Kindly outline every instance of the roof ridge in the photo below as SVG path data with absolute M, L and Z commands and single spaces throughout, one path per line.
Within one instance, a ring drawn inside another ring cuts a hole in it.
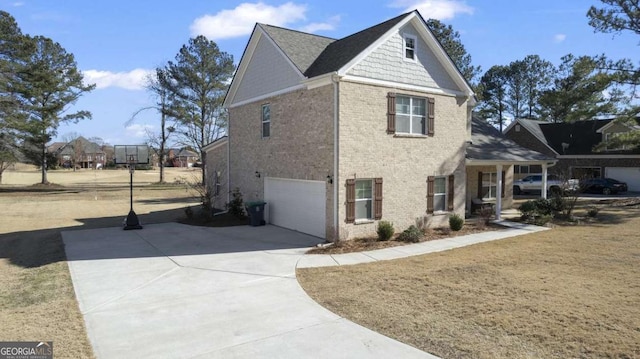
M 260 26 L 265 26 L 281 30 L 284 30 L 301 34 L 317 37 L 323 38 L 331 40 L 338 41 L 338 39 L 322 35 L 319 35 L 308 32 L 302 31 L 300 30 L 287 28 L 273 25 L 264 23 L 256 23 Z

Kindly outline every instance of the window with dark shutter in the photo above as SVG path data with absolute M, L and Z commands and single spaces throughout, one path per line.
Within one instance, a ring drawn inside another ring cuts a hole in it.
M 374 191 L 374 219 L 378 220 L 382 218 L 382 197 L 383 199 L 382 190 L 383 179 L 381 178 L 377 178 L 373 181 L 375 182 Z
M 447 205 L 448 211 L 453 211 L 454 209 L 454 175 L 449 175 L 448 178 L 448 185 L 447 192 L 448 190 L 447 197 Z
M 355 179 L 347 179 L 346 182 L 346 223 L 355 223 Z
M 396 107 L 396 94 L 391 92 L 387 95 L 388 103 L 387 126 L 387 133 L 390 134 L 394 134 L 395 132 Z
M 427 183 L 427 213 L 432 214 L 434 211 L 434 187 L 435 177 L 433 176 L 428 176 Z
M 428 132 L 428 136 L 434 136 L 435 114 L 434 108 L 435 106 L 435 99 L 433 98 L 428 98 L 428 123 L 427 128 Z

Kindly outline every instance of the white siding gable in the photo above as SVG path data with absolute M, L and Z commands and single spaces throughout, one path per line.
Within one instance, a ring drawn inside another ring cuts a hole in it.
M 233 103 L 244 101 L 289 88 L 300 84 L 302 77 L 271 40 L 262 34 L 247 66 L 246 70 L 233 99 Z
M 459 88 L 443 66 L 412 24 L 409 23 L 402 27 L 368 56 L 358 63 L 349 71 L 348 75 L 363 77 L 379 80 L 389 81 L 418 86 L 459 91 L 464 90 Z M 403 38 L 405 34 L 417 37 L 416 50 L 417 61 L 408 61 L 404 59 L 404 47 Z

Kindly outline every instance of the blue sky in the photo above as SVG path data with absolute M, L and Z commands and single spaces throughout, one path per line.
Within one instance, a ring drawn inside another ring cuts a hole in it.
M 184 0 L 180 1 L 120 0 L 101 1 L 71 0 L 0 0 L 0 7 L 15 17 L 24 34 L 49 36 L 75 55 L 79 69 L 83 71 L 87 81 L 97 83 L 97 89 L 83 97 L 72 109 L 92 111 L 93 119 L 59 127 L 58 139 L 73 131 L 86 137 L 100 137 L 110 144 L 136 144 L 145 142 L 145 129 L 158 130 L 158 115 L 153 111 L 142 112 L 131 126 L 124 126 L 136 110 L 154 104 L 142 87 L 145 74 L 172 59 L 189 38 L 201 34 L 216 42 L 222 51 L 230 53 L 238 64 L 255 21 L 314 33 L 335 38 L 341 38 L 410 10 L 419 9 L 424 18 L 436 18 L 452 26 L 461 33 L 462 40 L 476 65 L 482 66 L 483 72 L 497 64 L 506 64 L 530 54 L 537 54 L 557 65 L 563 55 L 570 53 L 577 55 L 594 55 L 604 53 L 612 59 L 630 58 L 637 63 L 640 59 L 640 39 L 629 34 L 618 35 L 595 33 L 588 23 L 586 13 L 590 5 L 601 5 L 599 0 L 492 0 L 488 1 L 458 0 L 372 0 L 338 1 L 334 0 L 246 1 Z

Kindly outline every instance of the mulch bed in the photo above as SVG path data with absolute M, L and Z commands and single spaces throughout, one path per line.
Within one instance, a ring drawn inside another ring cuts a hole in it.
M 406 245 L 415 243 L 396 240 L 400 233 L 396 233 L 389 241 L 378 241 L 377 237 L 371 237 L 359 238 L 343 241 L 325 246 L 313 248 L 306 253 L 310 254 L 337 254 L 359 252 Z M 424 235 L 420 242 L 422 242 L 434 240 L 490 231 L 504 230 L 505 227 L 493 223 L 483 226 L 476 223 L 465 223 L 464 227 L 459 231 L 453 231 L 446 227 L 438 228 L 430 228 L 426 230 Z

